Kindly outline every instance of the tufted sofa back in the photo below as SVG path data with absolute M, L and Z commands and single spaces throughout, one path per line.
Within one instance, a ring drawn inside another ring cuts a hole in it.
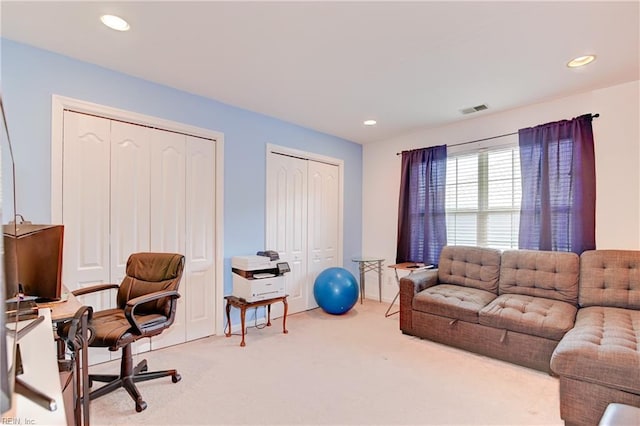
M 567 252 L 544 251 L 526 250 L 510 250 L 503 252 L 502 256 L 499 287 L 500 294 L 519 294 L 563 301 L 576 305 L 578 301 L 579 259 L 578 254 Z
M 579 303 L 581 307 L 585 307 L 594 305 L 635 309 L 640 309 L 640 251 L 626 250 L 593 250 L 582 253 L 580 261 L 581 265 L 580 278 Z
M 438 281 L 442 284 L 452 284 L 475 288 L 488 291 L 497 294 L 498 280 L 500 272 L 501 252 L 495 249 L 478 247 L 458 246 L 445 246 L 441 252 L 438 268 Z

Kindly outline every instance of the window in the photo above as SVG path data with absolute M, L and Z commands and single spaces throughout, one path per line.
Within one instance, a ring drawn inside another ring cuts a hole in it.
M 490 247 L 501 249 L 518 248 L 519 219 L 521 196 L 521 182 L 519 152 L 517 145 L 512 147 L 492 149 L 460 154 L 447 157 L 446 191 L 447 243 L 451 245 L 466 245 Z

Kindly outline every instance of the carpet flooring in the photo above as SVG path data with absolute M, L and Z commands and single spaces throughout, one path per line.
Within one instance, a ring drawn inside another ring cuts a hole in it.
M 272 326 L 260 329 L 249 328 L 245 348 L 239 346 L 240 336 L 216 336 L 140 355 L 135 361 L 147 358 L 150 370 L 177 368 L 183 379 L 175 385 L 166 378 L 137 384 L 149 408 L 136 414 L 134 403 L 122 389 L 91 402 L 91 423 L 95 425 L 483 425 L 563 425 L 559 415 L 558 381 L 547 374 L 405 335 L 398 329 L 398 314 L 385 319 L 386 305 L 368 299 L 342 316 L 329 315 L 318 309 L 289 316 L 287 322 L 288 334 L 282 334 L 282 319 L 272 320 Z M 118 360 L 92 367 L 94 371 L 118 371 Z

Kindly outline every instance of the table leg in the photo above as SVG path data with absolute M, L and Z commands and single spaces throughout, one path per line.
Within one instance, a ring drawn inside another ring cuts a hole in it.
M 382 288 L 382 261 L 378 261 L 377 263 L 379 287 L 379 301 L 382 302 L 381 296 Z
M 399 313 L 399 310 L 391 313 L 388 312 L 391 310 L 399 296 L 400 291 L 399 288 L 399 279 L 397 271 L 397 269 L 394 269 L 396 281 L 398 286 L 398 291 L 393 300 L 389 306 L 385 314 L 385 318 L 395 314 Z
M 270 316 L 271 310 L 271 304 L 267 305 L 267 322 L 266 326 L 271 326 Z
M 397 311 L 390 313 L 389 312 L 392 308 L 394 305 L 396 301 L 399 296 L 399 290 L 385 313 L 385 317 L 389 317 L 390 316 L 398 313 L 400 311 Z
M 245 321 L 246 307 L 241 307 L 241 316 L 242 336 L 242 340 L 240 346 L 243 347 L 245 346 Z
M 230 309 L 231 307 L 229 301 L 227 301 L 226 306 L 226 314 L 227 322 L 228 332 L 225 333 L 226 337 L 230 337 L 231 335 L 231 328 L 230 313 Z
M 360 280 L 360 293 L 361 305 L 363 302 L 363 297 L 365 289 L 365 262 L 359 262 Z
M 286 328 L 286 321 L 288 309 L 288 303 L 285 296 L 285 298 L 283 298 L 284 311 L 283 320 L 283 333 L 287 335 L 288 331 Z

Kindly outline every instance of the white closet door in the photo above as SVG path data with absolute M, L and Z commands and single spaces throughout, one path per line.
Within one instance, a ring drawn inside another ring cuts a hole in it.
M 64 140 L 63 161 L 64 165 L 63 184 L 63 199 L 62 220 L 65 227 L 63 262 L 63 283 L 71 291 L 92 285 L 110 282 L 109 224 L 110 208 L 109 194 L 110 182 L 110 120 L 73 112 L 64 111 Z M 96 311 L 115 306 L 115 291 L 104 291 L 79 297 L 81 303 L 93 306 Z M 91 348 L 90 357 L 92 363 L 109 361 L 109 351 Z
M 111 226 L 110 230 L 111 250 L 111 282 L 120 283 L 125 276 L 127 260 L 132 253 L 144 251 L 149 251 L 150 203 L 149 195 L 150 175 L 150 153 L 149 142 L 150 128 L 117 121 L 111 121 Z M 143 339 L 136 342 L 132 345 L 133 353 L 141 353 L 150 350 L 150 339 Z M 110 358 L 114 359 L 120 356 L 121 352 L 114 352 Z
M 64 158 L 65 172 L 63 176 L 63 223 L 65 227 L 65 235 L 63 261 L 64 282 L 69 291 L 95 284 L 108 283 L 110 278 L 109 239 L 109 203 L 110 172 L 109 167 L 110 145 L 110 121 L 88 115 L 64 111 L 64 135 L 65 141 Z M 110 305 L 102 303 L 97 308 L 104 308 Z
M 130 255 L 137 252 L 149 251 L 150 237 L 150 199 L 149 195 L 150 175 L 150 167 L 149 128 L 117 121 L 113 121 L 111 137 L 111 279 L 118 284 L 125 275 L 126 263 Z
M 339 166 L 309 160 L 308 168 L 309 172 L 308 216 L 309 282 L 314 283 L 318 274 L 327 268 L 338 266 L 339 218 Z M 308 309 L 314 308 L 318 306 L 311 291 L 308 300 Z
M 151 167 L 150 200 L 150 250 L 156 252 L 171 252 L 185 254 L 185 166 L 186 136 L 168 131 L 150 130 Z M 184 274 L 178 291 L 184 296 L 178 299 L 176 318 L 174 324 L 160 335 L 152 338 L 151 347 L 155 349 L 184 342 L 186 341 L 186 311 L 184 294 L 188 291 L 189 281 Z
M 292 272 L 285 275 L 286 291 L 288 295 L 289 313 L 301 312 L 308 309 L 307 302 L 310 289 L 307 272 L 307 161 L 300 159 L 269 152 L 267 166 L 267 186 L 266 190 L 267 206 L 266 218 L 267 226 L 266 249 L 278 251 L 281 259 L 289 263 Z M 274 304 L 271 309 L 274 317 L 282 316 L 282 304 Z
M 210 140 L 187 136 L 186 163 L 186 238 L 187 244 L 186 253 L 185 278 L 181 287 L 181 294 L 185 296 L 187 331 L 187 340 L 192 340 L 214 334 L 215 314 L 215 297 L 213 284 L 215 279 L 214 257 L 215 187 L 215 160 L 215 144 Z

